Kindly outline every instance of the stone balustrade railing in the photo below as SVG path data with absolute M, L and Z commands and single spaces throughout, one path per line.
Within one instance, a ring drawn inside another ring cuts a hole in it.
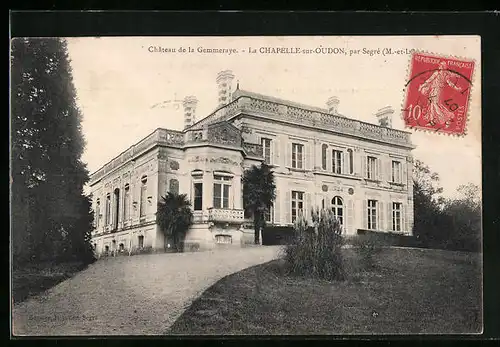
M 170 130 L 169 129 L 158 129 L 135 145 L 132 146 L 91 175 L 91 182 L 96 181 L 119 166 L 153 146 L 157 144 L 164 144 L 174 146 L 183 146 L 185 141 L 185 134 L 181 131 Z
M 410 138 L 410 133 L 403 131 L 390 128 L 381 127 L 377 125 L 364 122 L 315 110 L 311 110 L 247 96 L 241 96 L 224 107 L 219 109 L 195 125 L 196 129 L 200 129 L 205 125 L 229 119 L 243 112 L 250 112 L 263 114 L 275 119 L 298 124 L 303 125 L 326 129 L 341 133 L 345 133 L 369 139 L 373 139 L 409 147 L 413 147 Z
M 224 209 L 212 208 L 208 210 L 208 220 L 212 222 L 242 223 L 243 223 L 244 219 L 244 210 L 240 209 Z

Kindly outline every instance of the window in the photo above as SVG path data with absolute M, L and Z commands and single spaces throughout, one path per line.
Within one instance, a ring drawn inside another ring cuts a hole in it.
M 368 229 L 372 230 L 376 230 L 377 226 L 377 201 L 375 200 L 368 200 Z
M 401 231 L 401 217 L 402 205 L 401 203 L 393 202 L 392 207 L 392 230 L 395 231 Z
M 271 155 L 272 157 L 271 150 L 271 142 L 272 140 L 268 138 L 262 138 L 261 140 L 261 144 L 263 148 L 263 153 L 266 165 L 267 164 L 271 164 Z
M 343 170 L 342 171 L 343 161 L 343 152 L 338 150 L 333 150 L 332 153 L 332 172 L 337 174 L 341 174 Z
M 323 144 L 322 147 L 322 168 L 323 170 L 327 170 L 327 152 L 328 146 L 327 144 Z
M 124 245 L 125 244 L 121 243 L 119 245 L 119 251 L 122 252 L 124 251 Z
M 120 206 L 120 191 L 117 187 L 114 191 L 114 209 L 113 228 L 115 231 L 118 227 L 119 218 Z
M 144 246 L 144 237 L 143 235 L 139 235 L 138 238 L 138 246 L 139 248 L 143 248 Z
M 303 167 L 303 161 L 304 145 L 295 143 L 292 143 L 292 168 L 302 169 Z
M 129 220 L 130 216 L 130 188 L 129 184 L 126 184 L 124 190 L 124 221 Z
M 344 222 L 343 216 L 344 218 L 343 209 L 343 203 L 342 199 L 338 196 L 337 196 L 332 199 L 332 210 L 335 217 L 339 222 L 342 227 L 343 224 L 343 220 Z
M 111 221 L 110 215 L 111 213 L 111 195 L 109 194 L 108 193 L 106 197 L 105 214 L 105 225 L 108 225 Z
M 272 223 L 273 221 L 274 209 L 273 204 L 271 204 L 266 212 L 265 211 L 264 217 L 266 222 Z
M 299 211 L 303 211 L 304 205 L 304 192 L 294 191 L 292 191 L 292 199 L 291 203 L 292 213 L 292 222 L 295 222 L 299 214 Z
M 367 158 L 366 177 L 366 178 L 371 179 L 376 179 L 377 175 L 376 177 L 377 158 L 376 157 L 368 156 Z
M 202 210 L 203 194 L 203 183 L 199 182 L 195 182 L 197 183 L 194 183 L 194 210 L 197 211 Z
M 231 184 L 232 177 L 224 176 L 214 175 L 214 183 L 213 202 L 214 208 L 229 208 L 229 195 Z
M 169 192 L 173 194 L 179 194 L 179 181 L 177 179 L 173 178 L 174 179 L 170 179 L 169 184 Z
M 98 226 L 99 228 L 100 220 L 100 201 L 101 200 L 97 199 L 96 203 L 95 218 L 94 216 L 95 222 L 96 229 Z
M 322 199 L 321 203 L 322 209 L 325 209 L 325 199 Z
M 147 201 L 147 176 L 143 176 L 141 180 L 140 197 L 140 217 L 144 217 L 146 215 Z
M 397 183 L 401 183 L 401 162 L 397 161 L 392 161 L 392 182 Z
M 347 151 L 349 160 L 349 174 L 354 174 L 354 164 L 353 151 L 352 149 L 348 149 Z

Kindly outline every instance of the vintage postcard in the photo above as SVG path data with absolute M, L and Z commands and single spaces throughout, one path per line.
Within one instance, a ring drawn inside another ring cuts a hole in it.
M 481 40 L 479 36 L 352 36 L 234 37 L 142 37 L 14 38 L 11 42 L 12 335 L 16 336 L 205 335 L 336 335 L 479 334 L 483 331 L 481 189 Z

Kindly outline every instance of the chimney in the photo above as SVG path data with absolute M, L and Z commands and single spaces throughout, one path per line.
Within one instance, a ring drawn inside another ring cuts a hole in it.
M 394 112 L 393 108 L 391 106 L 387 106 L 378 110 L 375 115 L 376 115 L 378 122 L 379 126 L 390 128 L 392 128 L 392 116 Z
M 235 77 L 231 70 L 224 70 L 217 74 L 216 82 L 218 87 L 218 103 L 219 107 L 226 105 L 231 102 L 232 98 L 232 82 Z
M 326 103 L 328 111 L 328 113 L 334 115 L 338 115 L 338 112 L 339 98 L 335 96 L 333 96 L 329 98 Z
M 184 113 L 184 128 L 186 128 L 192 126 L 196 121 L 196 108 L 198 101 L 196 97 L 194 96 L 186 96 L 183 101 Z

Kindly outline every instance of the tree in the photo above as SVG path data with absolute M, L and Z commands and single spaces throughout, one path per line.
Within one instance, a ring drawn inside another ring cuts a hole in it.
M 156 215 L 157 224 L 159 225 L 165 236 L 165 244 L 170 237 L 173 241 L 174 247 L 177 251 L 183 251 L 182 243 L 186 233 L 192 223 L 193 214 L 191 210 L 191 203 L 185 194 L 177 194 L 168 192 L 166 196 L 162 197 L 160 202 L 158 203 L 158 207 Z
M 255 244 L 259 244 L 260 230 L 266 226 L 265 213 L 269 212 L 273 202 L 276 198 L 276 188 L 274 175 L 269 166 L 262 162 L 259 167 L 255 165 L 246 170 L 245 170 L 243 178 L 243 198 L 245 210 L 253 216 L 253 221 L 255 234 L 254 239 Z
M 20 38 L 12 40 L 11 59 L 11 175 L 12 236 L 14 259 L 16 264 L 28 261 L 59 260 L 75 260 L 92 261 L 93 254 L 88 235 L 92 219 L 89 201 L 82 190 L 88 179 L 88 172 L 81 158 L 85 144 L 81 129 L 81 114 L 76 104 L 76 96 L 66 44 L 64 40 L 53 38 L 35 39 Z
M 481 199 L 478 186 L 471 183 L 464 185 L 460 185 L 457 189 L 458 197 L 454 199 L 447 199 L 444 205 L 443 212 L 447 219 L 449 227 L 454 232 L 449 240 L 449 247 L 458 250 L 475 251 L 479 251 L 481 247 Z
M 447 228 L 443 228 L 443 216 L 441 207 L 444 201 L 440 194 L 443 190 L 439 183 L 439 175 L 431 171 L 430 168 L 421 161 L 416 160 L 414 165 L 413 178 L 414 208 L 415 221 L 414 222 L 414 235 L 422 241 L 426 243 L 446 239 L 449 231 Z

